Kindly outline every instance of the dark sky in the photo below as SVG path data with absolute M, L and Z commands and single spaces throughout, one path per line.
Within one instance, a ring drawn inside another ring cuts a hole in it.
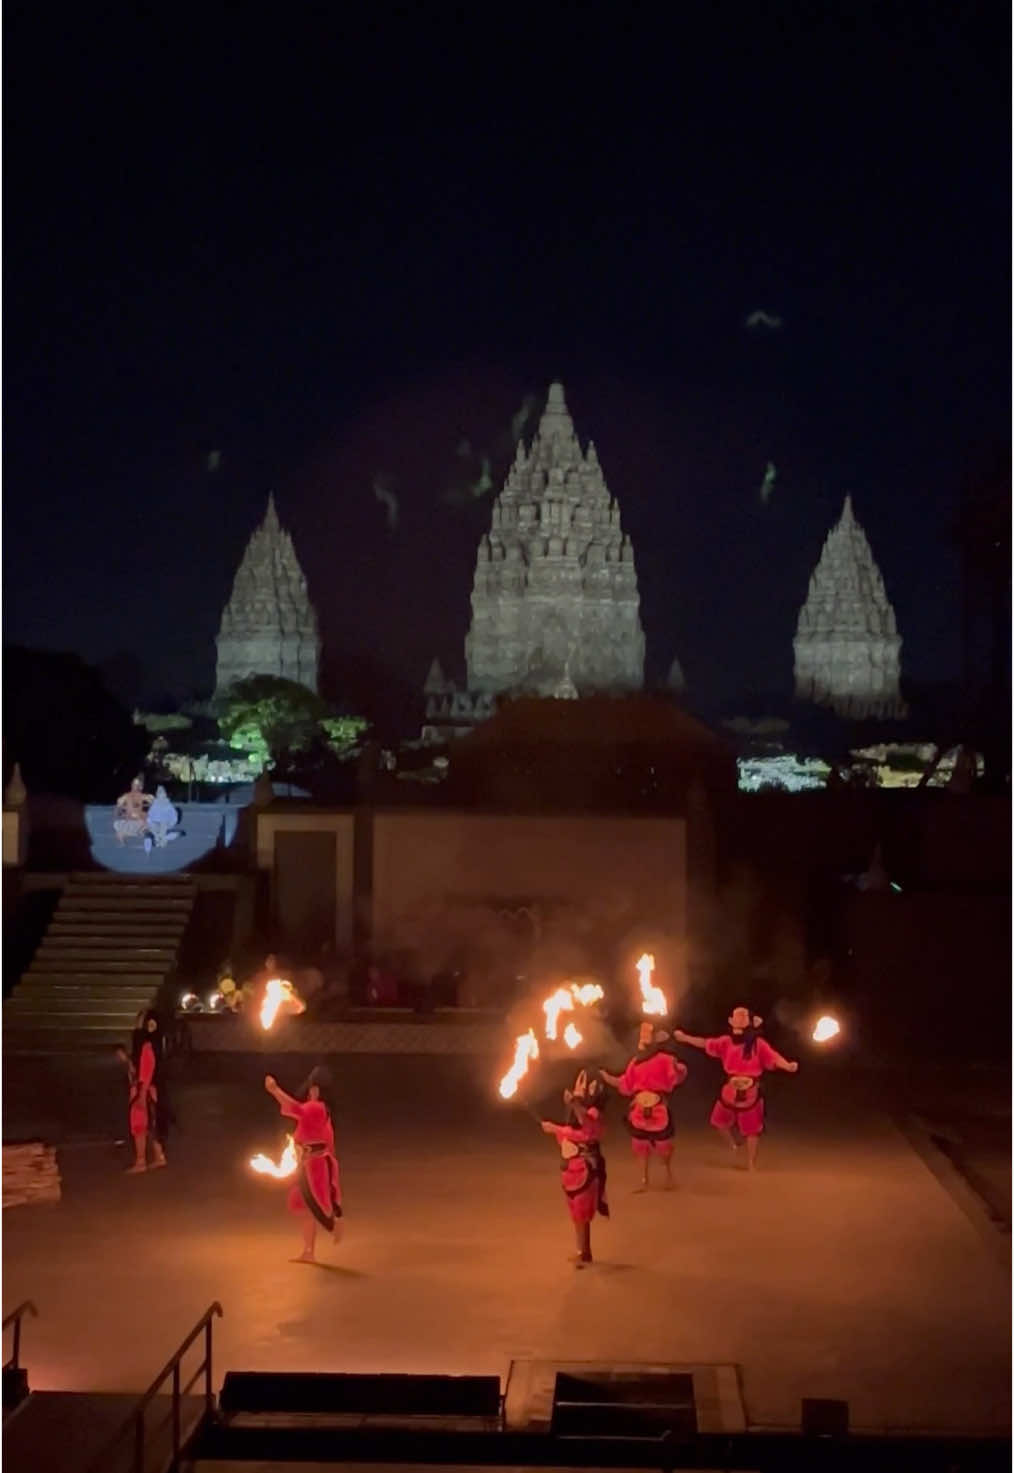
M 789 684 L 793 623 L 824 536 L 850 490 L 898 612 L 906 672 L 923 680 L 958 672 L 958 568 L 947 536 L 962 478 L 1010 434 L 1009 34 L 1002 5 L 674 6 L 426 7 L 429 19 L 388 20 L 385 7 L 98 7 L 99 17 L 10 3 L 6 9 L 5 639 L 104 659 L 123 649 L 143 660 L 147 695 L 211 687 L 216 626 L 244 545 L 272 488 L 311 584 L 335 681 L 417 687 L 434 652 L 462 672 L 475 544 L 489 517 L 488 500 L 462 509 L 444 502 L 460 438 L 484 446 L 503 434 L 524 396 L 561 377 L 582 441 L 592 436 L 635 545 L 651 673 L 679 654 L 693 691 L 706 701 Z M 370 488 L 378 471 L 394 479 L 402 520 L 393 535 Z M 747 332 L 743 319 L 759 307 L 783 318 L 780 332 Z M 779 474 L 767 507 L 758 492 L 769 459 Z

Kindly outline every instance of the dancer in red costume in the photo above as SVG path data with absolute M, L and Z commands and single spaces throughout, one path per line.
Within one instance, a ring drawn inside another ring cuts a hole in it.
M 336 1153 L 332 1114 L 326 1096 L 330 1083 L 328 1072 L 319 1066 L 313 1070 L 301 1090 L 302 1102 L 283 1092 L 272 1075 L 265 1078 L 265 1088 L 277 1101 L 283 1115 L 293 1118 L 297 1123 L 293 1138 L 299 1156 L 298 1179 L 288 1195 L 289 1210 L 302 1218 L 303 1250 L 298 1261 L 315 1262 L 315 1244 L 318 1225 L 331 1235 L 335 1243 L 341 1240 L 342 1214 L 340 1176 Z
M 150 1010 L 144 1013 L 133 1033 L 131 1057 L 127 1061 L 129 1093 L 128 1122 L 135 1149 L 135 1161 L 128 1170 L 131 1175 L 148 1171 L 147 1148 L 150 1139 L 152 1154 L 151 1169 L 165 1167 L 167 1162 L 165 1150 L 169 1115 L 162 1070 L 162 1037 L 157 1013 Z
M 718 1037 L 700 1038 L 675 1030 L 673 1035 L 676 1041 L 701 1049 L 721 1062 L 726 1074 L 726 1080 L 712 1110 L 710 1123 L 724 1135 L 734 1150 L 738 1150 L 740 1142 L 737 1135 L 746 1142 L 748 1170 L 755 1169 L 760 1137 L 763 1131 L 765 1110 L 761 1082 L 763 1072 L 778 1070 L 790 1073 L 798 1072 L 798 1062 L 787 1060 L 758 1035 L 763 1020 L 740 1005 L 729 1016 L 730 1033 Z
M 567 1124 L 559 1124 L 546 1120 L 541 1122 L 543 1131 L 556 1137 L 561 1153 L 561 1183 L 575 1231 L 578 1250 L 574 1265 L 580 1269 L 592 1263 L 590 1232 L 592 1222 L 597 1213 L 609 1217 L 606 1195 L 606 1165 L 600 1146 L 605 1089 L 597 1079 L 589 1080 L 585 1071 L 580 1070 L 572 1090 L 564 1090 L 564 1101 L 568 1108 Z
M 672 1188 L 671 1164 L 674 1129 L 671 1111 L 671 1096 L 687 1077 L 687 1068 L 666 1046 L 667 1032 L 645 1021 L 640 1027 L 637 1054 L 630 1059 L 622 1075 L 615 1076 L 601 1070 L 601 1077 L 629 1100 L 626 1117 L 633 1153 L 642 1162 L 642 1181 L 638 1191 L 649 1190 L 649 1167 L 653 1156 L 662 1159 L 665 1171 L 665 1190 Z

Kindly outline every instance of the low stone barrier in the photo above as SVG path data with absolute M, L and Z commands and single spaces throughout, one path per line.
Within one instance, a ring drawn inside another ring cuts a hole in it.
M 20 1144 L 2 1144 L 2 1208 L 45 1202 L 58 1202 L 61 1198 L 61 1183 L 55 1148 L 35 1142 Z
M 507 1037 L 503 1021 L 486 1019 L 475 1021 L 403 1018 L 379 1021 L 316 1022 L 297 1018 L 284 1020 L 268 1033 L 251 1026 L 244 1020 L 197 1016 L 185 1019 L 194 1052 L 333 1054 L 497 1055 L 503 1052 Z

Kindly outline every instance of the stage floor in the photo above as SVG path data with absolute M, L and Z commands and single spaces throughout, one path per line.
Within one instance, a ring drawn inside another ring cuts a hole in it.
M 759 1172 L 742 1172 L 707 1121 L 718 1066 L 689 1054 L 691 1080 L 677 1099 L 676 1191 L 634 1195 L 638 1174 L 614 1106 L 607 1135 L 611 1221 L 595 1223 L 595 1268 L 578 1273 L 566 1262 L 573 1238 L 559 1186 L 555 1148 L 526 1111 L 495 1101 L 491 1066 L 478 1060 L 351 1057 L 334 1061 L 347 1233 L 339 1249 L 320 1243 L 321 1267 L 292 1264 L 299 1232 L 284 1208 L 285 1187 L 253 1177 L 244 1164 L 254 1150 L 280 1151 L 285 1129 L 259 1081 L 270 1068 L 290 1090 L 300 1082 L 300 1060 L 198 1057 L 175 1087 L 179 1120 L 167 1171 L 125 1177 L 126 1152 L 111 1145 L 122 1113 L 123 1079 L 114 1064 L 19 1060 L 5 1066 L 5 1135 L 40 1129 L 62 1138 L 63 1202 L 8 1210 L 3 1219 L 4 1309 L 30 1296 L 41 1313 L 24 1327 L 23 1356 L 34 1390 L 142 1390 L 212 1299 L 222 1301 L 226 1317 L 215 1324 L 215 1371 L 272 1369 L 507 1374 L 512 1362 L 646 1363 L 739 1368 L 742 1406 L 749 1425 L 797 1426 L 801 1397 L 845 1398 L 855 1427 L 1000 1432 L 1009 1429 L 1010 1278 L 997 1246 L 888 1119 L 874 1082 L 808 1062 L 797 1077 L 774 1079 Z M 554 1082 L 548 1070 L 541 1079 L 548 1106 Z

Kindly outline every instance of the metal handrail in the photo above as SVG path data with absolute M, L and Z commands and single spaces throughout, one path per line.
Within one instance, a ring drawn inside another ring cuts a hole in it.
M 3 1319 L 2 1326 L 3 1332 L 13 1324 L 14 1330 L 12 1352 L 11 1358 L 3 1363 L 3 1370 L 17 1370 L 20 1366 L 21 1319 L 28 1313 L 33 1317 L 38 1317 L 38 1310 L 31 1300 L 22 1303 L 10 1314 Z
M 89 1467 L 88 1473 L 103 1473 L 109 1466 L 110 1455 L 129 1431 L 133 1430 L 134 1448 L 131 1473 L 144 1473 L 145 1445 L 146 1439 L 145 1412 L 168 1379 L 172 1377 L 172 1401 L 169 1416 L 172 1422 L 172 1473 L 177 1473 L 181 1448 L 181 1401 L 192 1389 L 203 1374 L 205 1379 L 205 1416 L 211 1415 L 214 1404 L 212 1381 L 212 1320 L 223 1315 L 222 1305 L 216 1300 L 209 1307 L 143 1395 L 121 1426 Z M 205 1358 L 186 1385 L 181 1385 L 180 1361 L 203 1331 L 205 1343 Z

